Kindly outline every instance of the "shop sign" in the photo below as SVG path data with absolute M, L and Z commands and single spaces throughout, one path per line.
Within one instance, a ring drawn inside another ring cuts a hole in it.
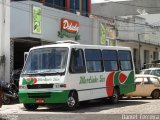
M 102 45 L 106 45 L 106 27 L 105 23 L 100 23 L 100 32 L 99 30 L 100 34 L 100 44 Z
M 79 32 L 79 22 L 76 21 L 63 18 L 61 20 L 61 29 L 62 30 L 58 31 L 58 36 L 62 38 L 65 36 L 66 37 L 71 38 L 75 38 L 75 40 L 79 40 L 80 39 L 80 35 L 78 34 Z
M 33 7 L 33 17 L 32 15 L 33 20 L 31 21 L 33 21 L 32 25 L 32 29 L 33 33 L 40 34 L 41 34 L 42 24 L 42 9 L 40 7 L 34 6 Z

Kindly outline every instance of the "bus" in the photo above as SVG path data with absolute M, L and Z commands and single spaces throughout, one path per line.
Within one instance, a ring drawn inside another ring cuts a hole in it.
M 68 110 L 75 110 L 78 106 L 80 101 L 86 101 L 101 98 L 112 103 L 117 103 L 119 100 L 119 96 L 135 91 L 135 87 L 134 78 L 135 73 L 131 51 L 130 47 L 119 47 L 115 46 L 113 47 L 109 46 L 91 45 L 86 45 L 80 44 L 76 42 L 57 42 L 57 44 L 47 45 L 35 47 L 31 48 L 23 68 L 19 81 L 19 98 L 20 102 L 24 104 L 24 107 L 28 110 L 36 110 L 40 105 L 62 104 Z

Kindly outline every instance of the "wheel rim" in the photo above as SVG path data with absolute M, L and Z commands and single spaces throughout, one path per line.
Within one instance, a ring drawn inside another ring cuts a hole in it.
M 113 95 L 114 101 L 115 102 L 119 101 L 118 100 L 118 94 L 116 90 L 115 90 Z
M 74 96 L 73 98 L 72 96 L 68 98 L 68 106 L 70 107 L 74 107 L 76 102 L 74 98 Z

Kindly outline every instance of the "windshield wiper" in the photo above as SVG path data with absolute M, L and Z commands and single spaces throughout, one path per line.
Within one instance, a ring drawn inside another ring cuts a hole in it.
M 58 72 L 53 71 L 55 72 L 51 72 L 43 71 L 45 72 L 40 72 L 28 73 L 24 73 L 21 75 L 34 75 L 39 76 L 37 75 L 41 76 L 52 75 L 64 75 L 65 71 L 64 72 L 60 72 L 56 71 Z
M 64 75 L 65 71 L 63 72 L 57 72 L 59 71 L 55 72 L 56 71 L 52 72 L 41 72 L 36 74 L 40 75 L 44 75 L 42 76 L 49 75 Z

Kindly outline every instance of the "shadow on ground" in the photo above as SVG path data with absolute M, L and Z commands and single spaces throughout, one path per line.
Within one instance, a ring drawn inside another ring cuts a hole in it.
M 72 113 L 79 113 L 94 112 L 99 112 L 105 110 L 109 110 L 111 109 L 124 107 L 129 106 L 139 105 L 149 103 L 148 101 L 144 101 L 144 98 L 143 101 L 139 98 L 135 98 L 129 99 L 126 98 L 121 100 L 120 99 L 119 103 L 115 104 L 111 104 L 103 100 L 94 100 L 87 102 L 80 102 L 80 104 L 77 110 L 73 111 L 65 111 L 63 107 L 61 106 L 63 105 L 54 106 L 50 106 L 46 108 L 46 107 L 44 108 L 43 106 L 38 108 L 35 112 L 54 112 L 58 114 L 59 112 Z M 150 99 L 151 98 L 147 98 L 146 100 Z

